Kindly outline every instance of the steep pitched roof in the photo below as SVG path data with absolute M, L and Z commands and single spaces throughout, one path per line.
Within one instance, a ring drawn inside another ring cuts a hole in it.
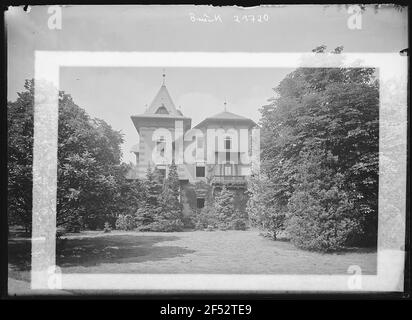
M 173 125 L 175 120 L 183 120 L 184 124 L 184 129 L 188 131 L 191 127 L 191 118 L 185 117 L 180 110 L 177 110 L 169 93 L 164 83 L 160 88 L 157 94 L 147 110 L 142 114 L 136 115 L 132 115 L 131 118 L 138 133 L 141 127 L 154 126 L 160 126 L 169 127 L 172 122 Z
M 160 88 L 157 94 L 147 110 L 146 109 L 145 114 L 156 114 L 159 108 L 166 109 L 169 115 L 181 116 L 178 112 L 168 91 L 165 85 L 163 84 Z

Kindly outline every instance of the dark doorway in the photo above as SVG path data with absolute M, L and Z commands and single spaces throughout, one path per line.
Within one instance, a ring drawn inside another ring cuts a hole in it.
M 203 198 L 197 198 L 197 207 L 198 209 L 202 209 L 203 208 L 205 203 L 205 199 Z

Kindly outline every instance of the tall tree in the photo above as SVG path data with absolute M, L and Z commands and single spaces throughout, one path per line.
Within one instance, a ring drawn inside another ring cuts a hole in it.
M 149 164 L 146 174 L 146 178 L 143 182 L 144 191 L 142 204 L 137 211 L 136 216 L 136 224 L 142 228 L 150 228 L 150 224 L 154 223 L 162 210 L 160 200 L 160 196 L 162 192 L 163 182 L 160 174 L 158 169 L 156 167 L 153 171 Z
M 163 214 L 165 218 L 169 218 L 180 219 L 182 218 L 182 205 L 180 202 L 180 188 L 179 179 L 177 171 L 177 167 L 173 161 L 172 164 L 169 166 L 168 175 L 165 181 L 163 189 L 161 196 L 161 202 L 163 210 Z
M 263 172 L 258 174 L 253 174 L 248 180 L 247 186 L 248 200 L 246 210 L 248 217 L 252 224 L 260 229 L 269 231 L 272 238 L 276 240 L 279 234 L 284 230 L 285 210 L 282 206 L 278 206 L 277 202 L 272 198 L 273 192 L 273 184 L 266 176 Z
M 323 158 L 323 164 L 334 174 L 340 174 L 339 188 L 348 195 L 361 226 L 358 236 L 364 243 L 376 241 L 378 174 L 378 147 L 379 91 L 374 69 L 368 68 L 299 68 L 286 76 L 275 89 L 276 95 L 271 104 L 261 109 L 262 143 L 262 169 L 272 183 L 272 193 L 270 197 L 281 210 L 288 211 L 288 203 L 295 192 L 301 173 L 299 168 L 307 159 L 301 155 L 318 150 L 330 156 Z M 316 52 L 324 52 L 326 48 L 322 46 L 315 49 Z M 336 48 L 333 53 L 340 53 L 343 48 Z M 329 157 L 333 157 L 337 161 L 328 161 Z
M 221 226 L 228 228 L 230 227 L 230 223 L 234 214 L 235 214 L 234 205 L 233 200 L 234 202 L 234 197 L 233 192 L 231 192 L 224 184 L 221 190 L 215 197 L 214 205 L 215 209 L 215 213 Z
M 8 201 L 9 223 L 23 225 L 28 233 L 31 228 L 32 192 L 32 160 L 33 138 L 33 106 L 34 88 L 33 81 L 26 81 L 24 86 L 25 91 L 19 93 L 16 101 L 12 102 L 8 102 L 7 107 L 8 145 Z
M 118 182 L 122 177 L 122 171 L 120 167 L 120 160 L 121 154 L 120 145 L 123 141 L 122 134 L 114 130 L 102 120 L 90 118 L 84 110 L 75 104 L 70 95 L 59 92 L 58 140 L 57 203 L 57 224 L 76 229 L 87 226 L 91 228 L 103 227 L 105 220 L 113 219 L 113 212 L 118 194 Z M 9 177 L 8 184 L 10 221 L 25 225 L 29 230 L 31 221 L 33 125 L 34 80 L 27 80 L 25 84 L 25 91 L 19 93 L 16 101 L 8 103 L 8 141 L 9 148 L 8 159 Z

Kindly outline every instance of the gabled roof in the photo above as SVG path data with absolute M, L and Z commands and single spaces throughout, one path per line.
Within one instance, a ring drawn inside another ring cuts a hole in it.
M 219 113 L 207 118 L 194 127 L 197 128 L 205 126 L 208 124 L 213 123 L 231 123 L 246 124 L 251 126 L 255 126 L 256 124 L 253 120 L 227 111 L 226 111 Z
M 147 110 L 146 109 L 145 114 L 156 114 L 159 108 L 160 108 L 164 107 L 167 111 L 169 115 L 180 116 L 181 116 L 178 112 L 168 91 L 165 85 L 163 84 L 160 88 L 157 94 Z
M 185 117 L 180 110 L 177 110 L 169 93 L 164 83 L 160 88 L 157 94 L 147 110 L 142 114 L 130 116 L 138 132 L 141 127 L 160 126 L 169 127 L 172 123 L 174 126 L 175 120 L 182 120 L 184 123 L 184 130 L 187 130 L 191 128 L 191 118 Z
M 219 113 L 207 118 L 208 119 L 231 119 L 236 120 L 241 119 L 245 119 L 249 120 L 249 119 L 239 115 L 226 111 Z

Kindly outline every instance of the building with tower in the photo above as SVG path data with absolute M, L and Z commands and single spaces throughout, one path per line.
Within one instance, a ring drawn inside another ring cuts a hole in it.
M 225 185 L 235 193 L 235 208 L 245 210 L 247 199 L 246 193 L 247 177 L 259 170 L 259 131 L 255 122 L 245 117 L 226 111 L 226 102 L 222 112 L 208 117 L 192 128 L 192 119 L 184 116 L 181 110 L 177 109 L 167 89 L 163 76 L 163 82 L 158 92 L 152 102 L 142 114 L 130 116 L 139 135 L 139 142 L 130 150 L 136 155 L 136 167 L 128 173 L 128 179 L 145 179 L 149 165 L 152 168 L 156 167 L 167 177 L 168 167 L 173 161 L 177 166 L 181 190 L 181 197 L 186 215 L 197 213 L 204 205 L 208 194 L 212 196 Z

